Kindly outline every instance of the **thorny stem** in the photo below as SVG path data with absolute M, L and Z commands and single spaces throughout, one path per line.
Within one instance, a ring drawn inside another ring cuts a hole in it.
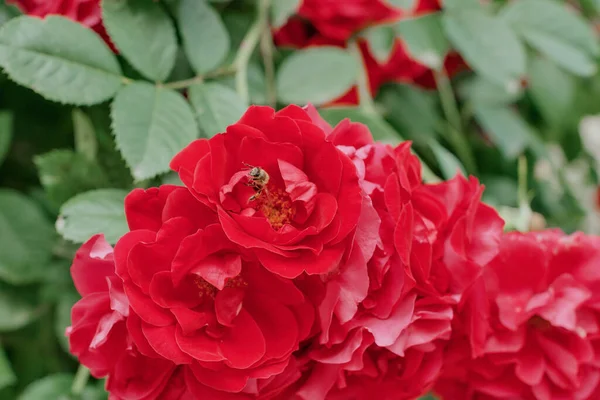
M 235 68 L 232 64 L 215 70 L 204 75 L 199 75 L 188 79 L 166 83 L 161 86 L 169 89 L 181 89 L 186 88 L 195 84 L 202 83 L 207 79 L 216 78 L 233 74 L 235 73 Z
M 263 21 L 260 43 L 260 48 L 265 70 L 265 81 L 266 98 L 269 105 L 275 108 L 277 100 L 277 96 L 275 82 L 275 70 L 273 56 L 273 42 L 270 25 L 268 22 L 268 12 L 271 4 L 271 0 L 261 0 L 259 6 L 259 20 Z
M 71 393 L 76 396 L 80 396 L 82 393 L 86 385 L 90 375 L 90 370 L 80 363 L 71 387 Z
M 470 147 L 463 133 L 461 117 L 451 84 L 445 71 L 443 69 L 439 71 L 434 71 L 434 75 L 440 98 L 441 104 L 449 126 L 446 130 L 448 138 L 465 167 L 471 173 L 476 173 L 476 163 Z
M 369 84 L 370 84 L 367 72 L 367 68 L 364 62 L 359 46 L 355 40 L 351 40 L 349 43 L 349 49 L 358 62 L 361 67 L 357 79 L 357 83 L 359 103 L 360 107 L 368 114 L 376 114 L 376 110 L 374 102 L 370 92 Z

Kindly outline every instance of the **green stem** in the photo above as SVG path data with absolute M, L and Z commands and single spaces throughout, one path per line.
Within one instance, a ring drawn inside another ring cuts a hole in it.
M 437 176 L 421 158 L 417 156 L 421 162 L 422 172 L 422 178 L 425 183 L 432 184 L 442 182 L 442 179 Z
M 458 107 L 449 78 L 443 69 L 439 71 L 434 71 L 434 75 L 440 98 L 441 105 L 449 125 L 447 131 L 448 135 L 448 139 L 468 172 L 476 174 L 477 170 L 475 160 L 468 142 L 463 134 L 462 121 Z
M 71 393 L 76 396 L 80 396 L 82 393 L 86 385 L 90 375 L 90 370 L 81 364 L 80 364 L 75 376 L 73 383 L 71 387 Z
M 162 87 L 170 89 L 183 89 L 196 84 L 204 82 L 207 79 L 216 78 L 226 76 L 235 73 L 235 67 L 230 65 L 230 66 L 223 67 L 203 75 L 199 75 L 188 79 L 166 83 L 161 85 Z
M 527 161 L 525 156 L 521 155 L 518 160 L 518 196 L 519 204 L 529 204 L 530 200 L 528 194 L 528 180 L 527 176 L 528 172 Z
M 270 25 L 268 22 L 269 9 L 271 4 L 271 0 L 261 0 L 259 4 L 259 20 L 263 22 L 260 43 L 260 48 L 265 70 L 265 82 L 266 98 L 269 105 L 276 108 L 277 98 L 275 79 L 275 69 L 273 55 L 273 42 Z
M 355 40 L 351 40 L 349 43 L 349 49 L 361 67 L 357 79 L 357 83 L 359 103 L 360 107 L 367 113 L 371 114 L 375 114 L 376 112 L 375 104 L 371 95 L 369 84 L 369 80 L 366 66 L 363 59 L 359 46 Z
M 247 75 L 247 70 L 249 61 L 259 41 L 262 29 L 263 22 L 259 15 L 259 17 L 246 34 L 242 41 L 234 62 L 236 69 L 236 73 L 235 77 L 236 83 L 236 90 L 241 98 L 246 103 L 250 102 Z

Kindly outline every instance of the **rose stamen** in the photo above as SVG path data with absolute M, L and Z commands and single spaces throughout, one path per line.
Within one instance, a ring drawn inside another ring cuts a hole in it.
M 207 296 L 214 299 L 219 290 L 214 286 L 202 278 L 198 276 L 194 275 L 193 279 L 195 284 L 199 290 L 199 296 L 202 297 Z M 245 287 L 249 284 L 242 278 L 241 274 L 234 277 L 226 279 L 224 287 L 227 288 L 240 288 Z
M 296 209 L 287 192 L 281 189 L 275 189 L 269 188 L 268 191 L 263 192 L 259 200 L 257 209 L 260 210 L 273 228 L 273 229 L 278 230 L 286 224 L 290 224 L 293 220 L 296 213 Z
M 544 331 L 548 330 L 552 326 L 550 322 L 543 318 L 537 315 L 535 315 L 528 320 L 528 324 L 542 331 Z

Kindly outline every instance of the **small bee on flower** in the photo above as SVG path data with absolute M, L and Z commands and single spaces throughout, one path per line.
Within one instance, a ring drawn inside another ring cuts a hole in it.
M 248 201 L 250 202 L 255 200 L 261 195 L 263 191 L 266 191 L 266 186 L 268 183 L 270 178 L 268 173 L 260 167 L 251 166 L 251 165 L 244 163 L 249 169 L 248 175 L 250 180 L 248 184 L 250 186 L 254 189 L 256 193 L 250 197 Z

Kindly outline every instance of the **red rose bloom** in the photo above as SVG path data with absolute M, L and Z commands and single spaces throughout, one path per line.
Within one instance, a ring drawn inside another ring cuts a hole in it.
M 288 278 L 298 277 L 303 271 L 309 274 L 322 274 L 334 271 L 348 259 L 363 204 L 363 197 L 355 168 L 350 159 L 327 140 L 323 131 L 304 110 L 296 106 L 289 106 L 277 113 L 269 107 L 251 106 L 238 123 L 228 127 L 226 133 L 195 141 L 174 158 L 171 165 L 197 200 L 215 213 L 226 237 L 234 243 L 240 246 L 270 272 Z M 268 178 L 257 184 L 250 180 L 249 175 L 254 167 Z
M 496 253 L 503 223 L 492 209 L 480 203 L 481 188 L 476 181 L 469 182 L 461 177 L 441 185 L 424 185 L 421 180 L 419 160 L 410 153 L 410 143 L 396 147 L 375 143 L 364 125 L 344 121 L 331 129 L 310 105 L 306 110 L 327 134 L 327 138 L 352 160 L 356 168 L 363 191 L 368 194 L 373 206 L 362 211 L 361 219 L 381 221 L 375 239 L 368 242 L 374 246 L 367 270 L 368 275 L 366 291 L 354 281 L 339 282 L 334 279 L 325 282 L 325 298 L 318 306 L 322 332 L 307 349 L 308 368 L 296 385 L 296 393 L 303 399 L 365 399 L 374 393 L 387 399 L 412 399 L 428 390 L 433 384 L 441 368 L 442 350 L 450 336 L 453 311 L 464 289 L 476 279 L 482 268 Z M 352 319 L 343 319 L 333 311 L 348 295 L 339 296 L 340 287 L 360 300 L 352 310 Z
M 140 353 L 148 357 L 164 358 L 178 365 L 187 365 L 199 382 L 216 390 L 254 394 L 260 389 L 259 381 L 284 372 L 291 362 L 291 355 L 311 331 L 314 318 L 313 306 L 307 301 L 303 292 L 291 281 L 269 272 L 256 262 L 247 260 L 238 252 L 238 247 L 228 239 L 218 222 L 217 212 L 192 196 L 186 187 L 162 186 L 145 191 L 135 190 L 126 198 L 125 209 L 131 231 L 121 238 L 115 247 L 116 273 L 121 278 L 132 310 L 127 320 L 127 329 Z
M 92 29 L 98 33 L 115 52 L 114 48 L 102 23 L 100 0 L 7 0 L 7 4 L 14 4 L 25 14 L 42 18 L 52 14 L 61 15 L 79 23 Z
M 176 375 L 181 373 L 173 363 L 165 360 L 148 358 L 141 355 L 132 344 L 126 328 L 126 319 L 129 314 L 129 304 L 121 281 L 115 274 L 115 265 L 112 247 L 105 241 L 103 235 L 96 235 L 82 245 L 77 252 L 71 268 L 71 273 L 77 290 L 84 297 L 72 308 L 72 325 L 66 329 L 71 351 L 81 363 L 90 369 L 92 375 L 97 378 L 108 376 L 107 387 L 113 400 L 153 400 L 158 398 L 173 400 L 192 399 Z
M 443 373 L 435 388 L 446 399 L 534 399 L 538 400 L 565 399 L 581 400 L 598 398 L 600 377 L 600 315 L 598 311 L 600 282 L 600 238 L 586 236 L 579 233 L 568 236 L 556 230 L 542 232 L 510 233 L 504 236 L 498 256 L 487 267 L 483 276 L 459 309 L 452 341 L 447 353 Z
M 335 40 L 344 41 L 348 40 L 354 33 L 372 24 L 386 20 L 392 20 L 400 14 L 400 10 L 394 9 L 388 2 L 381 0 L 354 0 L 341 2 L 337 0 L 303 0 L 298 12 L 299 16 L 310 21 L 319 32 L 324 36 Z

